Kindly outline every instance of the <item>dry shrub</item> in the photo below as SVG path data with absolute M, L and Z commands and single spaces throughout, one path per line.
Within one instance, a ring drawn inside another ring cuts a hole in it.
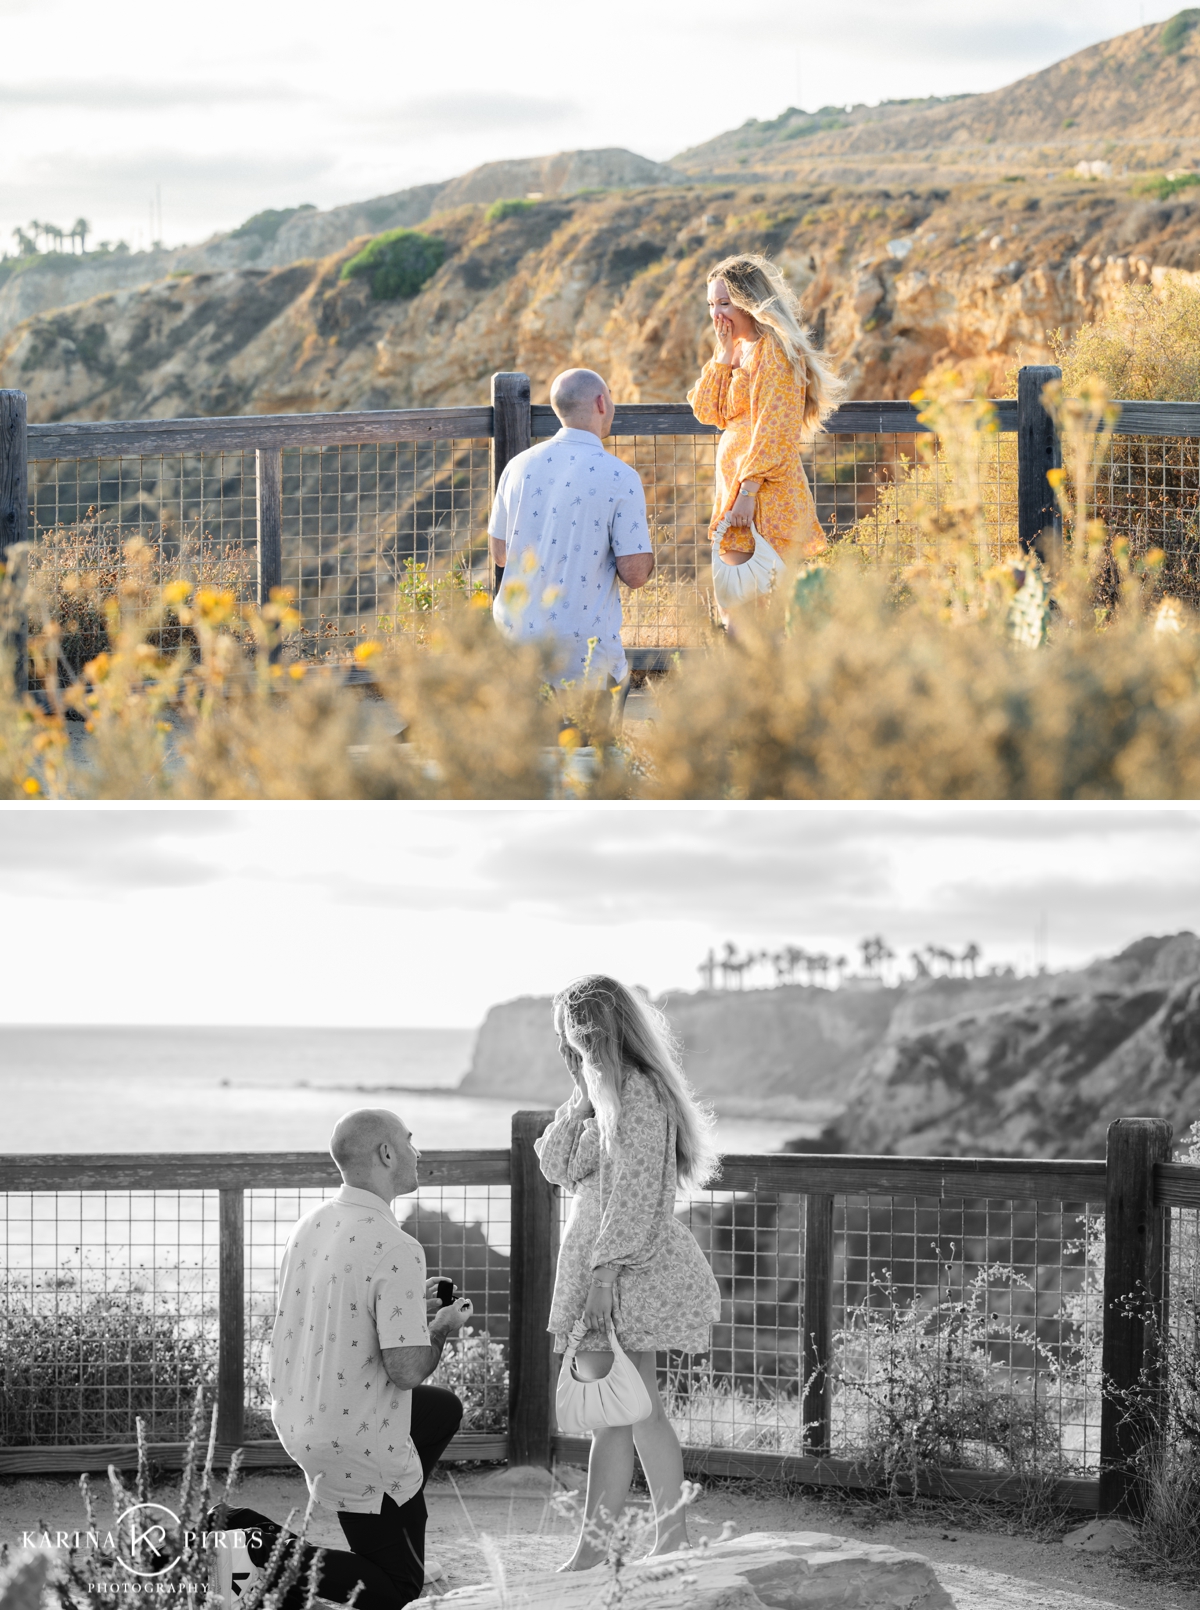
M 117 596 L 131 573 L 128 535 L 118 523 L 84 519 L 76 524 L 55 526 L 43 531 L 29 549 L 29 614 L 34 631 L 57 627 L 59 654 L 71 672 L 78 674 L 86 663 L 109 648 L 104 602 Z M 162 587 L 182 577 L 201 587 L 248 593 L 252 580 L 252 562 L 244 550 L 216 543 L 193 533 L 176 543 L 132 544 L 138 557 L 132 568 L 144 585 Z M 174 621 L 165 623 L 162 647 L 175 648 L 195 640 Z
M 240 799 L 544 798 L 560 792 L 561 757 L 589 741 L 595 749 L 593 789 L 602 794 L 623 787 L 624 772 L 608 758 L 613 739 L 610 696 L 548 692 L 549 658 L 538 648 L 514 646 L 494 630 L 489 611 L 470 599 L 442 609 L 423 635 L 360 644 L 352 662 L 359 673 L 370 666 L 371 686 L 351 685 L 346 665 L 281 663 L 280 653 L 300 628 L 299 616 L 284 594 L 261 612 L 239 603 L 234 592 L 177 581 L 158 587 L 153 552 L 132 542 L 113 597 L 94 584 L 88 600 L 103 623 L 106 648 L 73 677 L 56 622 L 45 623 L 30 644 L 38 694 L 12 697 L 12 643 L 0 672 L 0 790 L 8 797 Z M 169 628 L 187 637 L 176 648 L 165 646 Z M 8 616 L 16 608 L 9 583 Z
M 766 614 L 723 652 L 706 654 L 666 684 L 660 697 L 661 713 L 649 750 L 648 797 L 823 799 L 1049 798 L 1055 799 L 1194 797 L 1200 785 L 1200 639 L 1193 629 L 1176 635 L 1151 633 L 1141 621 L 1115 623 L 1104 632 L 1064 630 L 1036 654 L 1014 647 L 1006 635 L 1003 615 L 956 624 L 936 620 L 915 605 L 897 608 L 884 577 L 834 573 L 821 612 L 803 615 L 785 635 L 775 614 Z
M 1074 395 L 1099 381 L 1111 397 L 1133 400 L 1200 401 L 1200 289 L 1172 275 L 1159 287 L 1125 286 L 1100 320 L 1082 327 L 1069 341 L 1059 331 L 1050 342 L 1063 371 L 1063 390 Z M 1092 514 L 1129 541 L 1133 555 L 1162 551 L 1161 587 L 1200 607 L 1200 533 L 1197 516 L 1200 499 L 1200 442 L 1188 438 L 1115 436 L 1101 444 L 1096 458 Z
M 657 717 L 635 737 L 615 730 L 609 696 L 550 692 L 548 656 L 497 634 L 484 596 L 455 593 L 426 610 L 420 629 L 358 644 L 354 658 L 373 678 L 369 691 L 347 685 L 346 665 L 279 662 L 302 631 L 299 614 L 283 594 L 262 612 L 239 603 L 235 590 L 178 580 L 161 587 L 154 553 L 130 543 L 111 596 L 91 584 L 108 646 L 75 675 L 53 618 L 34 635 L 32 663 L 43 692 L 17 700 L 0 668 L 0 789 L 7 797 L 269 799 L 788 798 L 1191 798 L 1200 795 L 1200 628 L 1177 597 L 1164 598 L 1161 553 L 1141 554 L 1090 517 L 1095 442 L 1105 442 L 1110 406 L 1099 382 L 1057 400 L 1068 463 L 1060 489 L 1070 541 L 1046 562 L 996 550 L 977 438 L 988 407 L 971 379 L 941 379 L 925 403 L 942 480 L 936 500 L 919 484 L 906 507 L 903 541 L 843 541 L 784 596 L 738 620 L 734 633 L 682 658 L 659 692 Z
M 1121 288 L 1108 310 L 1094 323 L 1085 325 L 1069 340 L 1059 331 L 1051 336 L 1051 345 L 1062 371 L 1065 391 L 1076 393 L 1092 376 L 1103 382 L 1111 396 L 1131 400 L 1200 401 L 1200 289 L 1172 275 L 1159 287 L 1129 285 Z

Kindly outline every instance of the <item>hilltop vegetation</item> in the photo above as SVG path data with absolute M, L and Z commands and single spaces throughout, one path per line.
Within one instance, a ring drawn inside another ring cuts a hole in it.
M 752 122 L 678 155 L 672 163 L 686 173 L 783 179 L 903 181 L 937 169 L 948 179 L 1015 172 L 1032 176 L 1071 167 L 1081 159 L 1101 159 L 1137 171 L 1194 164 L 1200 156 L 1200 8 L 1188 8 L 1166 23 L 1150 24 L 1086 49 L 996 92 L 914 103 L 892 102 L 808 114 L 793 107 L 769 122 Z

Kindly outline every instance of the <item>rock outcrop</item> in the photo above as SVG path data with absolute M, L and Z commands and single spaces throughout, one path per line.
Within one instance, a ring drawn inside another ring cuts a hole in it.
M 632 1603 L 687 1607 L 691 1610 L 765 1610 L 770 1606 L 799 1610 L 954 1610 L 953 1601 L 938 1581 L 933 1567 L 925 1558 L 880 1545 L 819 1533 L 753 1533 L 681 1555 L 663 1555 L 637 1562 L 623 1572 L 624 1591 Z M 584 1610 L 596 1603 L 600 1573 L 533 1572 L 504 1583 L 455 1590 L 447 1597 L 458 1610 L 498 1610 L 515 1603 L 529 1610 Z

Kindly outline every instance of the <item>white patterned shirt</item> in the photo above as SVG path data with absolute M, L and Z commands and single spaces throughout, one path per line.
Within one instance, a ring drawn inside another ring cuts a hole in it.
M 271 1349 L 271 1418 L 285 1451 L 304 1470 L 311 1493 L 322 1503 L 340 1511 L 379 1513 L 385 1493 L 401 1505 L 418 1492 L 423 1481 L 420 1461 L 410 1436 L 411 1392 L 396 1387 L 386 1375 L 381 1348 L 428 1345 L 429 1335 L 425 1304 L 426 1260 L 421 1244 L 402 1230 L 388 1205 L 371 1192 L 343 1185 L 333 1198 L 308 1212 L 294 1226 L 283 1255 Z
M 565 657 L 557 673 L 560 680 L 605 685 L 607 677 L 622 681 L 628 668 L 621 640 L 622 611 L 616 566 L 616 557 L 651 552 L 644 491 L 637 472 L 606 451 L 600 439 L 590 431 L 562 427 L 555 436 L 515 456 L 502 471 L 489 523 L 489 535 L 507 544 L 504 577 L 493 607 L 494 619 L 507 635 L 520 642 L 552 637 Z

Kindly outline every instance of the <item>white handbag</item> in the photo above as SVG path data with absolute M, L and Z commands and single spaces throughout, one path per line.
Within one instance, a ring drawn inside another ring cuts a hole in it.
M 584 1435 L 596 1429 L 636 1424 L 650 1417 L 653 1407 L 645 1382 L 620 1345 L 610 1321 L 609 1339 L 614 1361 L 607 1375 L 597 1381 L 582 1381 L 575 1375 L 575 1357 L 579 1343 L 589 1327 L 581 1316 L 571 1331 L 559 1374 L 556 1397 L 556 1412 L 559 1430 L 564 1435 Z
M 749 529 L 754 540 L 754 552 L 749 559 L 738 565 L 731 565 L 720 556 L 720 540 L 730 525 L 727 516 L 713 529 L 712 564 L 714 594 L 719 607 L 726 610 L 751 602 L 758 596 L 769 594 L 785 569 L 783 560 L 752 523 Z

